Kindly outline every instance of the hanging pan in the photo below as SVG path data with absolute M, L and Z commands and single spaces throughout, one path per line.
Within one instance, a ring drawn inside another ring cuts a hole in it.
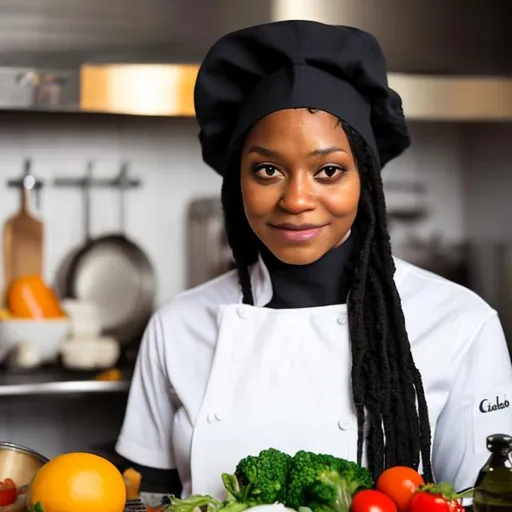
M 156 291 L 156 281 L 153 267 L 146 253 L 125 235 L 125 191 L 129 186 L 126 165 L 123 165 L 120 176 L 117 181 L 120 192 L 120 232 L 92 239 L 87 227 L 87 242 L 74 256 L 68 268 L 66 283 L 66 297 L 95 303 L 98 309 L 103 333 L 114 337 L 124 346 L 140 338 L 153 311 Z M 90 218 L 90 202 L 87 194 L 86 216 Z

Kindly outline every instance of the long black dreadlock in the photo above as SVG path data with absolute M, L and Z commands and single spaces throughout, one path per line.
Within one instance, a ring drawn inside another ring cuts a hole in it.
M 379 169 L 371 152 L 361 136 L 345 123 L 339 121 L 349 141 L 361 178 L 361 194 L 357 217 L 353 228 L 359 235 L 358 249 L 354 253 L 348 266 L 351 270 L 351 289 L 348 299 L 348 309 L 352 359 L 352 393 L 357 417 L 358 431 L 357 459 L 361 463 L 365 445 L 369 470 L 376 478 L 386 467 L 405 465 L 418 469 L 421 457 L 425 481 L 433 481 L 430 455 L 431 437 L 427 406 L 421 376 L 413 361 L 400 299 L 394 279 L 395 267 L 387 225 L 384 192 Z M 250 277 L 250 266 L 257 261 L 260 243 L 247 221 L 244 211 L 240 183 L 240 153 L 236 154 L 225 175 L 222 188 L 222 203 L 224 211 L 226 232 L 237 270 L 244 303 L 254 305 Z

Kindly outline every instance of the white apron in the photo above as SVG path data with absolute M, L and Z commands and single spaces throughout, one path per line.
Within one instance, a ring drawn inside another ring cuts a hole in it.
M 273 447 L 292 454 L 301 449 L 322 453 L 328 453 L 352 460 L 356 459 L 357 425 L 350 394 L 351 357 L 347 324 L 346 306 L 341 305 L 293 310 L 275 310 L 238 305 L 222 306 L 219 312 L 219 334 L 212 367 L 203 402 L 197 416 L 192 442 L 191 461 L 192 491 L 222 496 L 221 473 L 230 468 L 234 469 L 239 460 L 249 454 L 256 455 L 261 450 Z

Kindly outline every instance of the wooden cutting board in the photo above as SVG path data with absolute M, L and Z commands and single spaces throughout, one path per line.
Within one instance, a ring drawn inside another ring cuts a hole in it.
M 4 265 L 3 282 L 4 290 L 7 290 L 14 278 L 25 275 L 42 275 L 43 269 L 44 227 L 43 223 L 31 214 L 29 210 L 30 191 L 26 190 L 22 190 L 22 198 L 20 211 L 5 222 L 3 230 L 3 259 Z

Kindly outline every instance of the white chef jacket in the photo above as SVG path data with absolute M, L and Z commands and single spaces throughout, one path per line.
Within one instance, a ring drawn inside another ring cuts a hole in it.
M 233 471 L 239 459 L 271 446 L 291 454 L 302 449 L 356 460 L 357 424 L 350 391 L 351 357 L 346 305 L 277 310 L 263 307 L 272 299 L 272 285 L 268 271 L 261 259 L 250 269 L 255 306 L 243 305 L 236 273 L 231 272 L 198 287 L 180 294 L 153 315 L 142 342 L 130 391 L 124 423 L 116 447 L 119 454 L 136 463 L 160 469 L 177 469 L 183 485 L 183 497 L 195 492 L 224 498 L 220 474 Z M 473 292 L 398 259 L 395 279 L 401 298 L 414 359 L 422 375 L 431 422 L 433 468 L 436 480 L 452 482 L 459 490 L 473 485 L 479 470 L 487 458 L 486 436 L 492 433 L 512 433 L 512 367 L 503 332 L 496 312 Z

